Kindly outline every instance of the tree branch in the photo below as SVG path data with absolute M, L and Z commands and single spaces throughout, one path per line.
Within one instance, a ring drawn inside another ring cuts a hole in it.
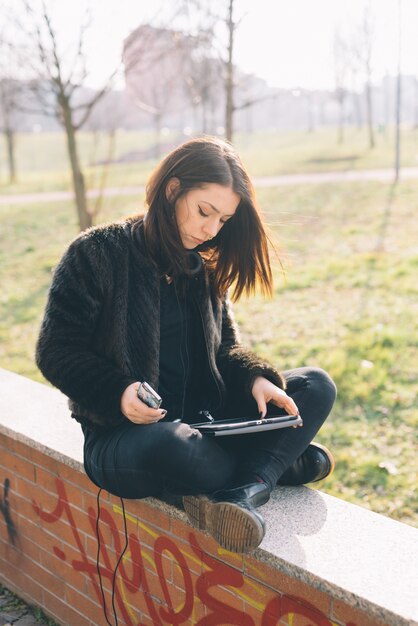
M 78 40 L 77 48 L 71 68 L 69 71 L 67 79 L 65 82 L 64 87 L 65 89 L 70 88 L 70 97 L 74 90 L 73 86 L 75 81 L 71 79 L 77 67 L 78 62 L 81 60 L 82 64 L 81 79 L 80 83 L 86 78 L 88 74 L 86 68 L 86 59 L 83 53 L 84 38 L 86 33 L 92 22 L 90 12 L 86 10 L 86 17 L 85 21 L 81 24 L 80 29 Z
M 241 110 L 248 108 L 260 102 L 262 102 L 276 97 L 276 93 L 272 93 L 274 94 L 267 94 L 263 96 L 249 100 L 239 105 L 235 105 L 233 109 L 234 111 Z
M 115 70 L 112 74 L 107 83 L 89 102 L 83 105 L 79 105 L 75 107 L 71 107 L 72 111 L 83 110 L 84 107 L 85 112 L 81 119 L 78 123 L 74 125 L 74 129 L 76 130 L 80 129 L 87 120 L 91 113 L 93 108 L 97 103 L 109 90 L 114 76 L 117 70 Z

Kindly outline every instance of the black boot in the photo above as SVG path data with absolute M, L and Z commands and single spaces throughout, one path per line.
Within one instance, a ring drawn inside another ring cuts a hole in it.
M 318 481 L 323 479 L 330 475 L 333 471 L 335 466 L 334 458 L 332 454 L 326 447 L 316 443 L 311 443 L 298 459 L 285 471 L 278 481 L 277 485 L 286 486 L 295 486 Z
M 191 523 L 200 530 L 205 531 L 212 535 L 219 544 L 226 549 L 234 552 L 245 553 L 252 551 L 261 543 L 265 533 L 265 523 L 263 517 L 253 507 L 262 505 L 269 499 L 270 493 L 268 487 L 263 483 L 253 483 L 242 487 L 220 490 L 209 495 L 183 496 L 183 505 Z
M 252 482 L 242 486 L 238 486 L 231 488 L 219 490 L 210 495 L 212 500 L 234 502 L 242 505 L 245 507 L 256 508 L 265 504 L 270 499 L 270 491 L 265 482 Z

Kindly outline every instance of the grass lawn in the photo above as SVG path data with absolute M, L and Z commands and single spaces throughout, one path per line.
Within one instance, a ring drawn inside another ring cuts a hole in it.
M 418 181 L 403 182 L 392 194 L 390 185 L 374 183 L 311 185 L 260 190 L 259 198 L 274 236 L 278 240 L 286 272 L 285 281 L 276 261 L 276 287 L 274 299 L 267 302 L 259 297 L 237 303 L 236 314 L 241 326 L 243 341 L 283 369 L 306 365 L 324 366 L 334 378 L 339 389 L 339 397 L 333 413 L 317 439 L 331 448 L 338 460 L 334 475 L 321 486 L 321 490 L 418 527 L 417 466 L 416 450 L 418 421 L 416 364 L 418 355 L 417 328 L 417 273 L 418 267 L 416 209 Z M 33 360 L 33 351 L 52 270 L 70 240 L 77 233 L 75 211 L 71 202 L 57 204 L 13 206 L 0 206 L 0 361 L 3 367 L 41 381 Z M 122 217 L 140 209 L 140 199 L 106 198 L 100 221 Z
M 394 160 L 394 133 L 391 128 L 384 133 L 376 133 L 376 147 L 373 151 L 368 148 L 366 131 L 351 128 L 346 130 L 346 138 L 343 144 L 337 145 L 335 129 L 321 129 L 311 133 L 297 131 L 236 134 L 234 142 L 253 177 L 309 172 L 342 171 L 353 169 L 393 168 Z M 19 134 L 16 141 L 16 156 L 18 175 L 17 183 L 13 185 L 7 183 L 5 140 L 0 136 L 0 163 L 4 164 L 0 171 L 0 193 L 19 193 L 71 189 L 71 184 L 64 133 L 43 133 L 39 134 Z M 107 186 L 135 186 L 145 182 L 156 161 L 151 159 L 130 163 L 115 163 L 106 168 L 102 165 L 91 165 L 107 157 L 109 149 L 109 139 L 105 134 L 80 132 L 78 136 L 79 149 L 88 188 L 100 187 L 103 177 Z M 153 133 L 117 131 L 114 149 L 114 160 L 133 152 L 149 149 L 154 143 Z M 404 128 L 402 132 L 402 167 L 418 166 L 418 130 Z M 181 141 L 175 133 L 163 137 L 162 142 Z

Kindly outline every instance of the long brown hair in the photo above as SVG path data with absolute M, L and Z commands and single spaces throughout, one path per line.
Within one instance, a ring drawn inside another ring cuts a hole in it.
M 202 137 L 187 141 L 175 149 L 163 159 L 151 176 L 146 188 L 146 203 L 148 210 L 144 225 L 144 230 L 148 251 L 155 262 L 167 273 L 176 278 L 185 272 L 187 253 L 182 244 L 175 217 L 174 207 L 177 200 L 191 190 L 213 183 L 231 188 L 241 199 L 234 216 L 228 220 L 215 237 L 197 248 L 213 277 L 214 290 L 221 296 L 233 285 L 233 299 L 237 300 L 244 292 L 248 295 L 258 286 L 269 296 L 272 292 L 272 274 L 269 257 L 267 235 L 256 204 L 254 188 L 239 156 L 229 144 L 215 137 Z M 167 183 L 174 177 L 181 183 L 175 197 L 168 200 L 166 192 Z

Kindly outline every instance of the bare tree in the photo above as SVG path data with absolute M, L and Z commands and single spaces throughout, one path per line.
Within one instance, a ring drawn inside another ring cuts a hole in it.
M 364 9 L 361 23 L 359 29 L 357 38 L 354 43 L 354 50 L 359 64 L 364 74 L 366 103 L 366 110 L 369 144 L 369 148 L 375 148 L 374 118 L 373 111 L 372 86 L 372 80 L 373 66 L 372 68 L 375 22 L 375 17 L 372 11 L 371 0 L 367 0 Z
M 228 141 L 232 141 L 233 133 L 233 114 L 235 109 L 234 104 L 234 69 L 233 58 L 235 31 L 237 27 L 237 24 L 234 20 L 234 0 L 228 0 L 228 5 L 226 18 L 227 34 L 228 39 L 227 48 L 227 53 L 225 73 L 225 93 L 226 97 L 225 110 L 225 136 Z
M 211 34 L 212 44 L 212 52 L 208 55 L 219 59 L 223 67 L 222 77 L 223 81 L 224 103 L 224 118 L 225 138 L 229 141 L 233 141 L 234 127 L 234 115 L 237 111 L 250 108 L 256 104 L 269 98 L 275 97 L 274 93 L 262 94 L 254 94 L 242 89 L 239 100 L 238 92 L 240 85 L 240 75 L 234 62 L 234 57 L 236 33 L 245 16 L 244 14 L 237 16 L 235 0 L 184 0 L 184 4 L 188 7 L 192 22 L 200 24 L 200 32 L 205 31 L 206 35 Z
M 358 64 L 352 54 L 350 56 L 351 61 L 349 65 L 349 90 L 351 93 L 351 103 L 354 121 L 358 130 L 362 129 L 364 124 L 362 108 L 361 87 L 360 89 L 359 73 L 360 75 Z
M 25 39 L 25 46 L 22 54 L 22 46 L 17 53 L 21 55 L 20 62 L 25 63 L 28 74 L 32 76 L 30 85 L 39 105 L 39 112 L 55 117 L 64 128 L 67 141 L 67 148 L 72 174 L 72 181 L 80 230 L 83 230 L 92 225 L 92 214 L 89 210 L 86 195 L 85 177 L 82 170 L 77 142 L 77 133 L 89 117 L 94 107 L 109 89 L 116 69 L 109 77 L 102 89 L 86 95 L 87 90 L 81 95 L 88 73 L 84 51 L 86 34 L 90 25 L 90 14 L 86 13 L 85 18 L 80 26 L 71 62 L 68 62 L 68 52 L 62 50 L 57 30 L 54 24 L 51 10 L 46 0 L 42 0 L 34 9 L 34 3 L 27 0 L 21 0 L 21 6 L 24 11 L 24 18 L 20 18 L 17 10 L 14 16 L 14 27 Z
M 125 70 L 126 87 L 130 99 L 137 108 L 152 117 L 156 139 L 154 153 L 155 158 L 160 157 L 161 133 L 164 119 L 167 114 L 181 109 L 184 105 L 181 95 L 183 91 L 183 80 L 185 60 L 189 53 L 191 48 L 186 35 L 179 31 L 167 28 L 162 25 L 158 27 L 149 23 L 141 25 L 132 32 L 124 42 L 123 59 Z M 175 20 L 173 15 L 170 21 Z
M 345 107 L 347 96 L 347 81 L 350 65 L 350 61 L 349 48 L 340 28 L 335 30 L 333 46 L 334 61 L 335 95 L 339 107 L 338 126 L 338 143 L 342 144 L 344 140 L 345 111 Z
M 234 130 L 234 113 L 239 110 L 244 109 L 248 109 L 255 104 L 273 96 L 272 94 L 245 98 L 242 102 L 236 105 L 236 90 L 238 83 L 234 61 L 234 51 L 236 31 L 244 18 L 244 16 L 237 18 L 234 12 L 234 0 L 226 0 L 227 4 L 226 9 L 226 15 L 224 19 L 224 23 L 226 27 L 226 38 L 227 42 L 226 47 L 225 72 L 225 138 L 232 143 Z
M 373 87 L 372 83 L 373 71 L 373 53 L 375 29 L 375 16 L 372 11 L 372 0 L 364 0 L 364 6 L 360 22 L 356 24 L 350 24 L 344 26 L 340 25 L 336 30 L 334 38 L 334 56 L 336 91 L 336 97 L 339 104 L 339 119 L 338 142 L 342 143 L 344 133 L 343 128 L 348 100 L 349 86 L 353 93 L 351 102 L 357 121 L 357 126 L 360 128 L 362 117 L 357 94 L 359 80 L 364 84 L 365 104 L 369 144 L 370 148 L 375 148 L 375 139 L 373 105 Z
M 413 126 L 414 130 L 418 129 L 418 78 L 416 75 L 414 83 L 414 119 Z
M 401 54 L 402 34 L 401 17 L 402 1 L 398 0 L 398 53 L 396 95 L 396 122 L 395 159 L 395 182 L 398 182 L 399 178 L 400 164 L 400 144 L 401 140 L 400 135 L 401 107 Z
M 0 80 L 0 129 L 4 136 L 6 145 L 7 157 L 9 176 L 9 183 L 12 184 L 16 182 L 15 144 L 15 116 L 17 101 L 19 97 L 20 89 L 20 83 L 10 78 L 2 77 Z
M 10 53 L 10 49 L 5 40 L 3 33 L 0 33 L 0 132 L 4 135 L 6 147 L 9 179 L 9 183 L 13 184 L 16 180 L 15 141 L 15 131 L 17 119 L 17 111 L 23 87 L 21 82 L 14 77 L 11 70 Z
M 219 94 L 222 90 L 222 63 L 213 54 L 212 38 L 213 36 L 212 32 L 201 29 L 198 37 L 193 37 L 193 44 L 185 59 L 184 72 L 184 83 L 186 96 L 191 103 L 193 111 L 194 125 L 194 129 L 200 127 L 201 132 L 205 133 L 213 132 L 213 121 L 214 113 L 219 103 Z M 201 111 L 201 117 L 200 122 L 196 119 L 199 107 Z
M 111 165 L 114 161 L 115 157 L 117 141 L 117 133 L 118 129 L 123 123 L 126 111 L 122 104 L 121 98 L 119 93 L 114 91 L 109 91 L 98 103 L 85 125 L 85 130 L 92 133 L 92 144 L 88 159 L 89 165 L 96 167 L 92 168 L 93 175 L 89 176 L 88 186 L 94 187 L 97 191 L 97 195 L 94 201 L 89 202 L 89 212 L 94 220 L 101 210 L 103 205 L 105 190 Z M 100 166 L 98 170 L 96 166 Z

